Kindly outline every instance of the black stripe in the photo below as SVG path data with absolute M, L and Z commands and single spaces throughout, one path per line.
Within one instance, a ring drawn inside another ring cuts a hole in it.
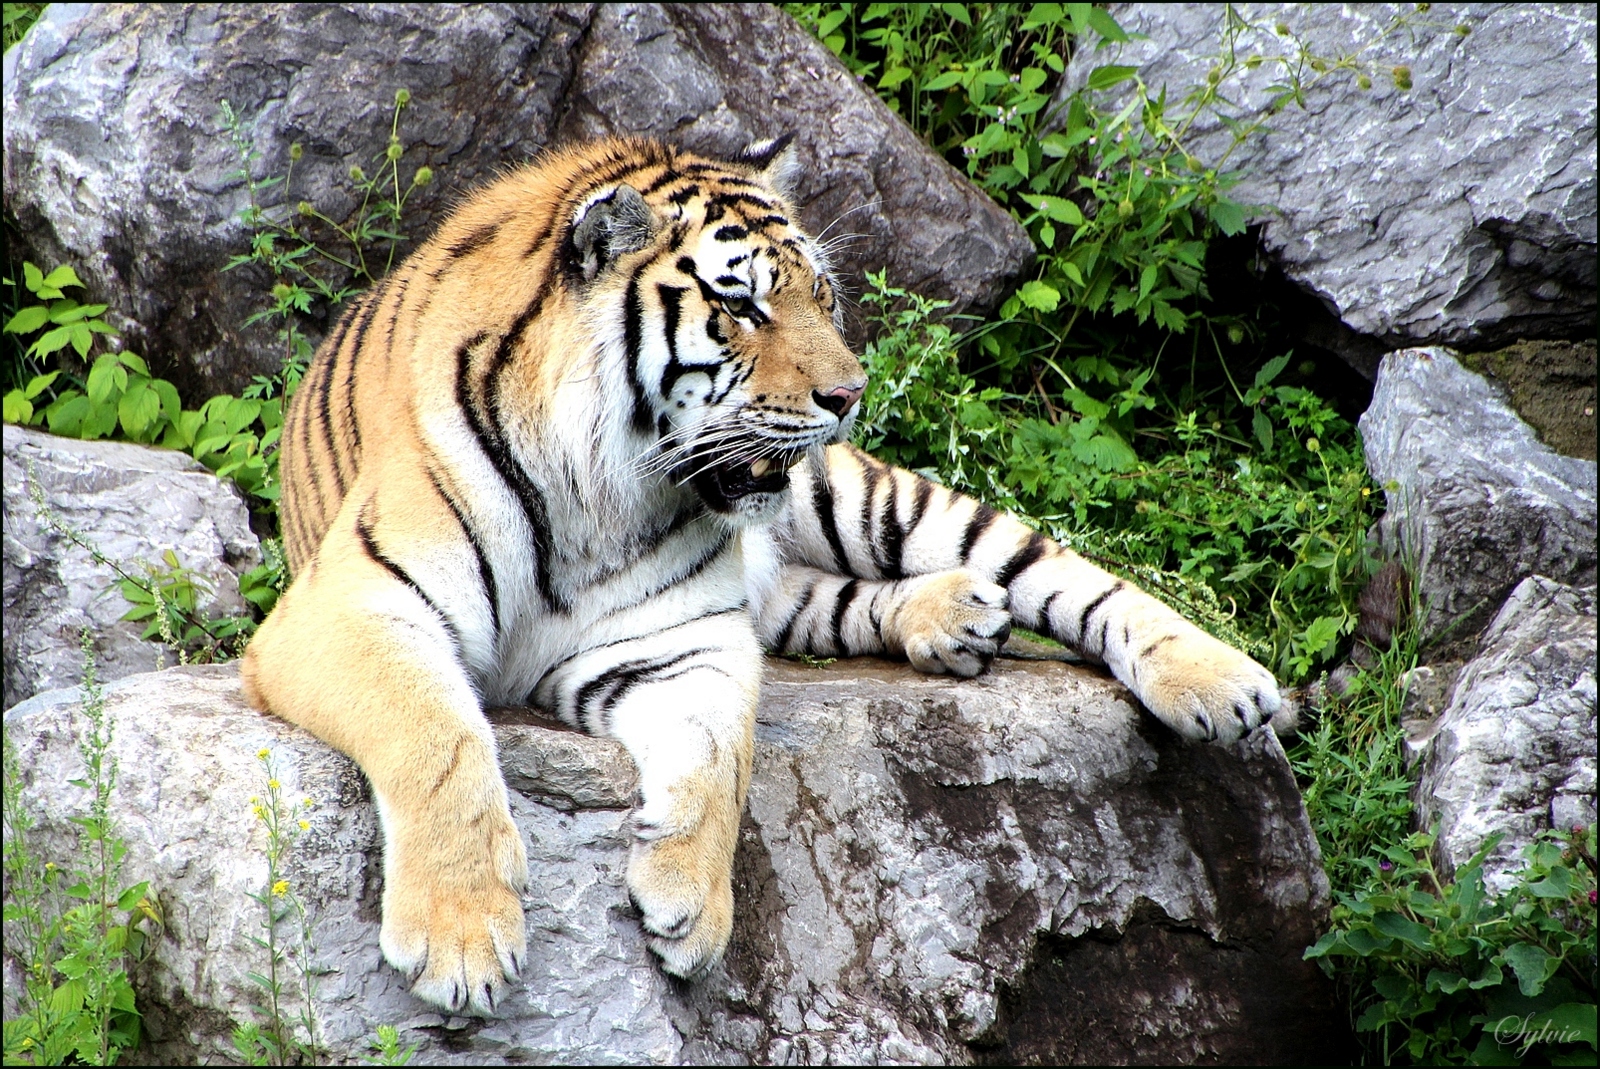
M 496 580 L 486 552 L 477 534 L 454 498 L 447 492 L 430 463 L 427 473 L 436 491 L 448 506 L 466 537 L 475 555 L 481 584 L 490 609 L 492 625 L 496 635 L 500 633 L 500 620 Z
M 652 422 L 645 395 L 645 388 L 640 376 L 640 366 L 644 309 L 639 287 L 639 277 L 647 265 L 641 265 L 630 277 L 625 293 L 624 306 L 624 344 L 628 367 L 628 375 L 632 398 L 632 425 L 635 431 L 642 434 L 649 432 Z
M 680 378 L 691 371 L 700 370 L 711 376 L 713 365 L 694 368 L 679 362 L 677 340 L 681 320 L 683 295 L 687 292 L 687 288 L 657 284 L 657 292 L 663 309 L 663 334 L 669 357 L 667 366 L 664 370 L 658 388 L 659 396 L 663 399 L 669 398 Z
M 1157 639 L 1145 647 L 1140 653 L 1140 659 L 1147 658 L 1151 653 L 1164 644 L 1177 638 L 1178 636 L 1173 634 L 1169 634 Z
M 376 541 L 366 515 L 370 502 L 357 515 L 356 532 L 361 546 L 369 558 L 386 569 L 394 578 L 412 590 L 441 620 L 450 636 L 458 656 L 462 647 L 459 634 L 451 620 L 406 571 L 401 565 L 383 553 Z
M 982 535 L 991 527 L 999 514 L 987 505 L 979 503 L 963 534 L 960 549 L 960 561 L 966 563 L 975 544 Z
M 1051 592 L 1045 599 L 1038 611 L 1034 627 L 1043 633 L 1050 634 L 1050 621 L 1049 612 L 1051 607 L 1061 592 L 1057 590 Z
M 749 231 L 742 226 L 730 224 L 718 228 L 713 235 L 715 240 L 722 241 L 735 241 L 740 240 L 748 236 Z
M 868 556 L 880 577 L 883 573 L 880 562 L 881 548 L 872 537 L 872 509 L 876 488 L 882 476 L 882 471 L 878 464 L 869 457 L 851 450 L 861 465 L 863 478 L 863 497 L 860 512 L 859 525 L 862 540 L 868 548 Z
M 670 194 L 667 199 L 669 203 L 681 206 L 691 200 L 701 192 L 700 186 L 696 184 L 691 184 Z
M 900 491 L 900 481 L 891 469 L 890 476 L 890 490 L 886 498 L 885 507 L 879 522 L 884 562 L 883 572 L 886 578 L 899 579 L 903 577 L 903 549 L 906 530 L 899 524 L 898 507 Z
M 1037 533 L 1032 533 L 1026 545 L 1001 568 L 994 581 L 1002 587 L 1008 587 L 1015 578 L 1041 559 L 1045 555 L 1047 548 L 1046 538 Z
M 681 172 L 670 167 L 665 170 L 655 179 L 639 192 L 645 197 L 655 193 L 674 182 L 680 180 L 683 176 Z
M 493 393 L 494 383 L 490 380 L 489 418 L 486 423 L 472 394 L 470 378 L 471 350 L 488 336 L 481 332 L 462 344 L 457 353 L 456 400 L 481 448 L 488 457 L 503 481 L 519 499 L 534 541 L 536 581 L 541 595 L 547 605 L 565 612 L 566 604 L 557 600 L 550 573 L 552 546 L 547 507 L 543 495 L 512 456 L 500 430 L 496 400 Z M 509 333 L 501 342 L 497 357 L 508 348 Z M 519 330 L 523 321 L 520 317 L 512 332 Z M 498 367 L 489 374 L 497 374 Z
M 815 592 L 816 584 L 814 579 L 808 586 L 792 612 L 784 624 L 774 643 L 773 652 L 780 653 L 786 652 L 795 624 L 810 604 Z
M 312 407 L 313 395 L 310 388 L 314 383 L 314 377 L 323 365 L 321 361 L 314 361 L 308 369 L 297 390 L 293 411 L 296 417 L 294 430 L 298 432 L 304 477 L 303 484 L 309 487 L 316 501 L 317 519 L 325 530 L 331 519 L 321 481 L 318 475 L 311 425 L 314 418 Z
M 338 366 L 340 351 L 330 353 L 330 359 L 321 369 L 315 385 L 315 422 L 327 447 L 328 459 L 332 466 L 335 480 L 341 496 L 346 492 L 348 484 L 342 466 L 339 462 L 342 451 L 335 437 L 331 421 L 331 395 Z
M 765 213 L 773 213 L 778 206 L 770 201 L 747 193 L 730 191 L 717 193 L 709 199 L 709 204 L 719 206 L 734 207 L 742 204 L 746 204 L 760 209 Z
M 1116 580 L 1112 586 L 1093 599 L 1080 611 L 1073 636 L 1074 642 L 1081 646 L 1085 629 L 1092 614 L 1111 597 L 1127 586 L 1122 580 Z
M 446 248 L 447 253 L 452 257 L 459 258 L 476 252 L 492 243 L 496 239 L 500 223 L 490 223 L 475 228 L 466 235 Z
M 827 466 L 825 458 L 818 465 L 814 474 L 812 494 L 813 507 L 841 574 L 849 574 L 849 565 L 835 520 L 832 494 L 827 477 Z
M 601 734 L 592 723 L 591 714 L 607 712 L 633 686 L 655 674 L 672 668 L 693 656 L 709 652 L 709 648 L 700 647 L 663 658 L 639 658 L 614 665 L 584 683 L 574 694 L 574 715 L 593 734 Z M 595 698 L 603 698 L 598 708 L 592 706 Z M 611 693 L 602 695 L 609 689 Z
M 837 653 L 844 655 L 848 653 L 842 638 L 842 627 L 844 618 L 857 593 L 859 580 L 849 579 L 840 589 L 837 594 L 831 624 L 833 648 Z

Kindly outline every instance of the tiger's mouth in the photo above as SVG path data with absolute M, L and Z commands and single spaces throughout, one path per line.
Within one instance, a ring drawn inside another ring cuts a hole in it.
M 759 493 L 777 493 L 786 489 L 789 483 L 789 469 L 803 456 L 803 451 L 793 451 L 771 456 L 742 458 L 701 467 L 690 479 L 690 483 L 709 507 L 718 512 L 731 512 L 740 499 Z

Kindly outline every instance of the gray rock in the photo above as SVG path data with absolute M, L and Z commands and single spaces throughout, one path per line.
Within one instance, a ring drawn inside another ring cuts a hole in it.
M 1596 462 L 1565 456 L 1542 443 L 1485 378 L 1464 368 L 1448 349 L 1398 350 L 1383 357 L 1371 405 L 1359 420 L 1369 473 L 1386 488 L 1387 510 L 1378 528 L 1384 550 L 1415 569 L 1425 610 L 1425 638 L 1444 643 L 1469 640 L 1494 614 L 1514 585 L 1533 573 L 1582 586 L 1596 582 Z
M 123 443 L 65 439 L 9 424 L 4 426 L 4 701 L 6 708 L 35 693 L 78 683 L 81 679 L 80 629 L 87 627 L 93 635 L 101 680 L 111 680 L 161 667 L 164 650 L 160 643 L 140 640 L 145 624 L 119 620 L 129 609 L 110 566 L 96 563 L 86 545 L 76 543 L 59 529 L 62 524 L 130 574 L 143 579 L 147 566 L 165 570 L 164 553 L 169 550 L 208 587 L 200 599 L 200 609 L 216 617 L 250 610 L 238 592 L 238 574 L 261 563 L 260 543 L 250 528 L 247 508 L 235 490 L 196 462 L 179 452 Z M 33 497 L 36 489 L 57 526 L 43 520 Z
M 1592 824 L 1596 805 L 1596 587 L 1572 587 L 1536 575 L 1520 582 L 1484 636 L 1480 653 L 1463 670 L 1452 701 L 1426 745 L 1416 795 L 1420 825 L 1441 822 L 1436 852 L 1448 872 L 1460 867 L 1496 832 L 1506 837 L 1485 861 L 1486 880 L 1494 887 L 1504 887 L 1524 847 L 1542 830 Z
M 6 60 L 4 191 L 29 257 L 45 264 L 72 263 L 126 340 L 192 399 L 233 390 L 279 367 L 283 347 L 270 324 L 242 325 L 265 302 L 272 280 L 255 268 L 221 270 L 250 240 L 238 213 L 250 203 L 235 149 L 219 125 L 219 101 L 231 102 L 258 149 L 257 176 L 283 175 L 293 141 L 305 146 L 291 186 L 264 190 L 260 203 L 275 212 L 306 199 L 333 219 L 346 219 L 356 206 L 347 173 L 352 164 L 371 170 L 387 143 L 394 92 L 408 87 L 413 99 L 402 120 L 403 182 L 424 162 L 439 176 L 408 203 L 405 230 L 417 240 L 467 191 L 563 137 L 647 133 L 700 150 L 727 154 L 760 137 L 795 131 L 806 162 L 801 214 L 813 230 L 844 238 L 834 254 L 850 290 L 860 292 L 862 271 L 887 267 L 891 281 L 955 300 L 957 309 L 994 304 L 1033 255 L 1027 236 L 1009 216 L 933 153 L 788 16 L 767 5 L 545 5 L 269 4 L 238 8 L 203 5 L 53 5 Z
M 934 152 L 797 22 L 772 5 L 748 4 L 600 4 L 586 38 L 560 132 L 566 140 L 643 133 L 714 156 L 728 155 L 757 139 L 793 130 L 802 160 L 808 161 L 796 193 L 808 231 L 840 242 L 836 258 L 854 293 L 860 293 L 862 272 L 886 267 L 891 284 L 954 302 L 951 312 L 995 307 L 1033 256 L 1031 240 L 1013 218 Z
M 667 980 L 646 951 L 623 885 L 633 773 L 618 745 L 550 727 L 535 713 L 497 716 L 496 735 L 532 866 L 529 967 L 497 1020 L 446 1019 L 410 997 L 402 978 L 379 960 L 377 824 L 362 778 L 351 763 L 292 727 L 244 706 L 233 667 L 183 668 L 124 680 L 108 689 L 122 771 L 114 811 L 129 845 L 128 878 L 150 880 L 167 914 L 166 932 L 137 978 L 153 1060 L 226 1059 L 229 1021 L 250 1019 L 259 907 L 245 897 L 264 882 L 263 833 L 249 812 L 267 777 L 255 753 L 270 751 L 287 799 L 315 798 L 309 829 L 293 848 L 287 878 L 312 909 L 320 1036 L 334 1061 L 353 1058 L 380 1022 L 422 1045 L 416 1063 L 677 1062 L 1268 1061 L 1313 1060 L 1343 1048 L 1343 1025 L 1326 979 L 1300 956 L 1324 924 L 1329 890 L 1293 778 L 1270 731 L 1232 750 L 1184 744 L 1163 729 L 1107 677 L 1073 665 L 1003 661 L 979 681 L 954 682 L 862 660 L 819 670 L 772 661 L 760 717 L 755 771 L 735 870 L 738 919 L 725 963 L 694 987 Z M 24 772 L 24 804 L 41 813 L 49 847 L 67 850 L 70 814 L 82 807 L 73 718 L 80 697 L 68 690 L 39 696 L 5 714 Z
M 1320 77 L 1307 69 L 1305 108 L 1290 105 L 1229 156 L 1226 166 L 1244 175 L 1230 195 L 1241 202 L 1266 206 L 1261 243 L 1292 280 L 1315 295 L 1351 329 L 1394 347 L 1425 343 L 1487 346 L 1524 337 L 1592 337 L 1596 305 L 1596 18 L 1594 4 L 1434 4 L 1425 15 L 1409 4 L 1249 4 L 1230 7 L 1249 22 L 1235 44 L 1238 57 L 1294 55 L 1273 27 L 1281 21 L 1323 57 L 1359 52 L 1375 73 L 1370 91 L 1358 90 L 1352 71 Z M 1135 63 L 1153 92 L 1165 85 L 1171 102 L 1204 83 L 1223 43 L 1223 4 L 1113 4 L 1112 10 L 1125 29 L 1149 35 L 1118 50 L 1080 53 L 1069 69 L 1062 91 L 1082 85 L 1090 68 L 1106 62 Z M 1251 121 L 1262 114 L 1283 71 L 1270 61 L 1227 85 L 1239 117 Z M 1185 147 L 1208 162 L 1221 159 L 1233 136 L 1213 117 L 1189 129 Z M 1408 65 L 1414 87 L 1405 93 L 1395 88 L 1390 70 Z M 1384 33 L 1397 15 L 1406 27 Z M 1464 38 L 1451 31 L 1459 23 L 1471 29 Z
M 571 76 L 575 46 L 587 22 L 588 5 L 544 5 L 266 4 L 245 8 L 205 5 L 74 5 L 52 5 L 6 60 L 4 194 L 30 257 L 45 265 L 72 264 L 129 347 L 143 354 L 190 399 L 240 390 L 253 376 L 278 370 L 283 349 L 271 324 L 243 325 L 267 302 L 273 280 L 257 268 L 223 271 L 230 258 L 249 249 L 250 233 L 238 217 L 250 201 L 236 148 L 223 131 L 218 108 L 226 100 L 243 119 L 261 157 L 252 165 L 258 178 L 285 173 L 291 142 L 305 145 L 292 187 L 264 190 L 262 205 L 276 212 L 305 199 L 335 220 L 347 220 L 357 206 L 347 171 L 356 164 L 372 172 L 387 143 L 395 91 L 405 86 L 413 95 L 400 132 L 409 146 L 404 179 L 425 162 L 439 177 L 407 205 L 406 231 L 419 238 L 461 192 L 528 158 L 550 140 L 557 104 Z

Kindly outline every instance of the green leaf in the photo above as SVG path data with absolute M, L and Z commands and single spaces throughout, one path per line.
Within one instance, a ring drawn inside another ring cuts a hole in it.
M 946 89 L 961 83 L 965 75 L 960 71 L 947 71 L 934 77 L 922 86 L 923 92 L 932 92 Z
M 1018 292 L 1018 296 L 1024 305 L 1030 308 L 1047 313 L 1055 311 L 1060 301 L 1060 292 L 1045 282 L 1038 280 L 1030 280 L 1024 284 Z
M 97 404 L 103 404 L 110 400 L 116 388 L 116 372 L 120 370 L 114 358 L 108 354 L 101 356 L 92 367 L 87 377 L 86 392 L 91 401 Z
M 1116 43 L 1125 43 L 1129 41 L 1129 37 L 1112 16 L 1104 9 L 1097 6 L 1090 9 L 1087 16 L 1087 24 L 1105 39 Z
M 1270 452 L 1273 444 L 1273 427 L 1271 421 L 1262 409 L 1258 408 L 1253 412 L 1252 423 L 1252 429 L 1264 452 Z
M 1528 891 L 1537 897 L 1555 899 L 1566 899 L 1571 894 L 1572 888 L 1571 870 L 1563 866 L 1553 868 L 1547 877 L 1528 886 Z
M 24 261 L 24 282 L 27 289 L 36 295 L 43 286 L 43 275 L 39 268 L 30 262 Z
M 1506 948 L 1495 959 L 1508 965 L 1517 976 L 1519 987 L 1523 995 L 1533 997 L 1541 993 L 1546 982 L 1559 965 L 1561 959 L 1552 957 L 1543 948 L 1524 942 L 1517 942 Z
M 1381 912 L 1374 917 L 1372 924 L 1379 932 L 1397 939 L 1419 950 L 1430 949 L 1430 933 L 1428 928 L 1399 914 L 1391 912 Z M 1307 631 L 1307 644 L 1310 653 L 1320 652 L 1337 637 L 1341 620 L 1336 617 L 1319 617 Z M 1319 646 L 1315 644 L 1323 635 L 1327 636 Z
M 1246 227 L 1246 217 L 1243 207 L 1234 202 L 1219 197 L 1210 207 L 1209 216 L 1223 234 L 1233 236 L 1242 233 Z
M 1254 381 L 1254 386 L 1259 389 L 1267 387 L 1281 373 L 1288 364 L 1290 359 L 1290 355 L 1280 355 L 1269 360 L 1258 372 Z
M 3 418 L 5 423 L 22 424 L 27 425 L 32 420 L 34 408 L 21 389 L 13 389 L 3 396 Z
M 24 308 L 19 311 L 7 321 L 3 329 L 7 333 L 29 334 L 41 328 L 49 319 L 49 310 L 47 306 L 41 305 L 35 305 Z
M 1545 1029 L 1551 1033 L 1551 1041 L 1561 1043 L 1584 1043 L 1594 1050 L 1597 1046 L 1597 1006 L 1593 1003 L 1574 1003 L 1568 1002 L 1534 1016 L 1529 1023 L 1531 1029 Z
M 72 339 L 72 328 L 68 326 L 61 326 L 47 332 L 41 336 L 30 346 L 29 353 L 35 356 L 47 356 L 65 347 Z
M 42 287 L 60 289 L 67 287 L 85 288 L 71 266 L 60 266 L 42 279 Z
M 69 338 L 73 348 L 77 351 L 80 358 L 86 358 L 89 350 L 93 343 L 93 333 L 84 322 L 75 322 L 62 328 L 69 332 Z
M 118 414 L 123 427 L 130 437 L 142 440 L 146 431 L 154 426 L 161 415 L 162 405 L 160 396 L 144 382 L 140 382 L 123 394 L 118 403 Z
M 1087 87 L 1092 90 L 1104 90 L 1131 79 L 1136 76 L 1138 68 L 1133 66 L 1113 65 L 1104 65 L 1091 71 L 1087 80 Z

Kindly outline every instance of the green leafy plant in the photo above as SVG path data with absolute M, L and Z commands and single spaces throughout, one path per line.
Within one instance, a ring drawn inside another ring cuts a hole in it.
M 253 815 L 266 831 L 267 876 L 262 890 L 249 896 L 262 907 L 261 936 L 251 936 L 251 942 L 267 954 L 267 972 L 247 974 L 267 1001 L 255 1008 L 263 1020 L 237 1026 L 233 1035 L 234 1047 L 247 1064 L 315 1063 L 318 1050 L 315 1005 L 315 969 L 312 963 L 310 917 L 285 872 L 286 861 L 298 836 L 310 827 L 309 816 L 315 802 L 309 797 L 295 803 L 285 799 L 271 750 L 264 747 L 256 754 L 266 778 L 266 794 L 251 798 Z M 286 1009 L 286 987 L 291 955 L 295 958 L 301 992 L 300 1006 L 291 1019 Z M 294 923 L 293 947 L 285 943 L 280 931 L 291 919 Z
M 14 3 L 8 2 L 3 5 L 3 49 L 8 50 L 22 38 L 37 19 L 47 5 L 43 3 Z
M 362 1059 L 364 1064 L 389 1066 L 407 1065 L 419 1047 L 416 1043 L 402 1049 L 397 1029 L 391 1025 L 381 1025 L 377 1027 L 375 1036 L 368 1042 L 372 1055 Z
M 370 177 L 362 166 L 353 166 L 348 174 L 359 203 L 351 217 L 338 221 L 306 199 L 289 206 L 295 168 L 304 155 L 300 143 L 291 144 L 286 174 L 257 179 L 254 166 L 260 155 L 246 126 L 227 100 L 220 105 L 221 123 L 237 153 L 241 168 L 231 176 L 244 180 L 250 201 L 241 216 L 252 232 L 250 251 L 233 256 L 223 270 L 233 270 L 252 265 L 264 268 L 273 280 L 270 305 L 249 316 L 244 325 L 266 320 L 279 323 L 286 354 L 278 376 L 257 378 L 250 395 L 264 397 L 292 393 L 313 353 L 300 325 L 301 319 L 317 310 L 332 311 L 375 283 L 392 268 L 397 251 L 406 238 L 402 231 L 406 204 L 417 191 L 433 183 L 432 167 L 415 166 L 408 182 L 401 179 L 400 164 L 407 150 L 400 136 L 400 118 L 411 100 L 410 90 L 400 89 L 395 94 L 388 142 Z M 264 202 L 266 193 L 281 186 L 281 205 L 269 208 Z
M 70 783 L 91 793 L 87 813 L 71 819 L 78 827 L 79 856 L 69 873 L 35 854 L 36 823 L 23 805 L 20 760 L 8 733 L 4 743 L 4 850 L 6 943 L 23 971 L 22 1013 L 4 1023 L 5 1064 L 56 1065 L 72 1059 L 85 1064 L 110 1065 L 139 1042 L 140 1022 L 126 963 L 140 959 L 150 936 L 145 924 L 159 927 L 162 918 L 145 882 L 122 886 L 121 875 L 127 848 L 109 813 L 119 769 L 112 748 L 115 727 L 98 680 L 91 637 L 86 630 L 81 637 L 84 662 L 82 714 L 86 723 L 79 746 L 86 774 Z
M 1433 863 L 1434 833 L 1416 833 L 1362 858 L 1367 878 L 1355 891 L 1339 895 L 1331 929 L 1305 955 L 1328 966 L 1340 958 L 1351 959 L 1351 978 L 1357 981 L 1357 1032 L 1372 1034 L 1385 1065 L 1400 1057 L 1421 1064 L 1518 1064 L 1532 1060 L 1557 1064 L 1594 1064 L 1596 1048 L 1595 828 L 1548 832 L 1523 849 L 1524 864 L 1504 893 L 1494 894 L 1485 885 L 1483 861 L 1501 839 L 1495 835 L 1451 880 L 1442 879 Z

